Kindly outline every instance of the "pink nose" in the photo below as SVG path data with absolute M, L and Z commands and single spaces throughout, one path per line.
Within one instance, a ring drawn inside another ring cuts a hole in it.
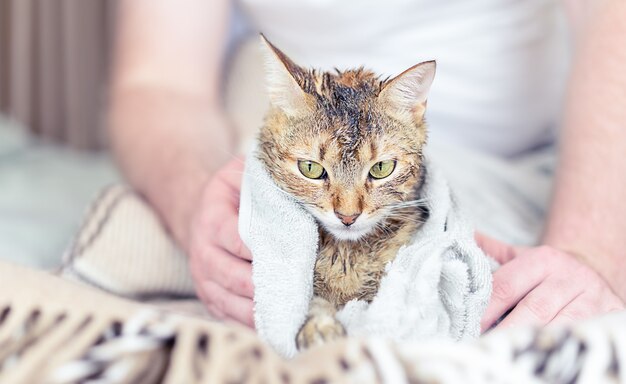
M 345 226 L 349 226 L 353 224 L 360 215 L 360 213 L 355 214 L 351 215 L 345 215 L 335 211 L 335 214 L 341 221 Z

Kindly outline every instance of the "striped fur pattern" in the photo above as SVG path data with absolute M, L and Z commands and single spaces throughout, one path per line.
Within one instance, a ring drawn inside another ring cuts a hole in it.
M 418 64 L 393 79 L 384 79 L 363 68 L 331 72 L 308 70 L 297 65 L 267 41 L 263 40 L 267 66 L 268 88 L 271 104 L 259 137 L 260 148 L 259 157 L 278 186 L 297 199 L 320 223 L 320 247 L 314 275 L 314 291 L 316 299 L 312 301 L 310 314 L 298 337 L 298 345 L 303 348 L 344 335 L 343 327 L 334 318 L 334 312 L 352 299 L 371 301 L 376 294 L 386 264 L 394 258 L 399 248 L 410 240 L 427 215 L 419 199 L 423 177 L 422 152 L 428 135 L 424 117 L 427 91 L 434 76 L 435 62 Z M 298 161 L 313 161 L 325 167 L 325 177 L 314 179 L 306 178 L 298 168 Z M 377 179 L 369 175 L 370 168 L 380 161 L 395 161 L 395 168 L 388 177 Z M 349 227 L 341 221 L 341 215 L 358 217 Z

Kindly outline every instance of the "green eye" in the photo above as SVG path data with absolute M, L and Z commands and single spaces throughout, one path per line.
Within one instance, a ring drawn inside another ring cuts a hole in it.
M 377 179 L 382 179 L 388 177 L 394 170 L 396 165 L 396 161 L 392 160 L 382 161 L 378 162 L 371 167 L 369 174 L 372 178 Z
M 298 163 L 298 167 L 301 173 L 306 177 L 312 179 L 320 179 L 326 177 L 326 172 L 324 168 L 319 163 L 307 160 L 299 160 Z

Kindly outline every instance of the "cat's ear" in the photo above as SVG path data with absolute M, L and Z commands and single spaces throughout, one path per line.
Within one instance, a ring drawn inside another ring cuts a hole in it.
M 436 72 L 436 61 L 428 61 L 416 65 L 406 70 L 385 84 L 379 95 L 379 99 L 382 102 L 396 114 L 402 117 L 408 117 L 416 121 L 421 121 L 425 112 L 427 97 Z
M 298 66 L 281 51 L 272 44 L 261 34 L 261 50 L 264 57 L 267 87 L 270 103 L 274 106 L 279 108 L 288 115 L 293 116 L 297 116 L 306 112 L 312 104 L 311 96 L 305 92 L 295 79 L 304 76 L 305 70 Z

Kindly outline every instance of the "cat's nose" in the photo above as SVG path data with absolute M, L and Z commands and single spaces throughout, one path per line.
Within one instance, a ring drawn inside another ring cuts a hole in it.
M 351 215 L 345 215 L 335 210 L 335 214 L 341 221 L 345 226 L 349 226 L 353 224 L 360 215 L 360 213 L 355 214 Z

